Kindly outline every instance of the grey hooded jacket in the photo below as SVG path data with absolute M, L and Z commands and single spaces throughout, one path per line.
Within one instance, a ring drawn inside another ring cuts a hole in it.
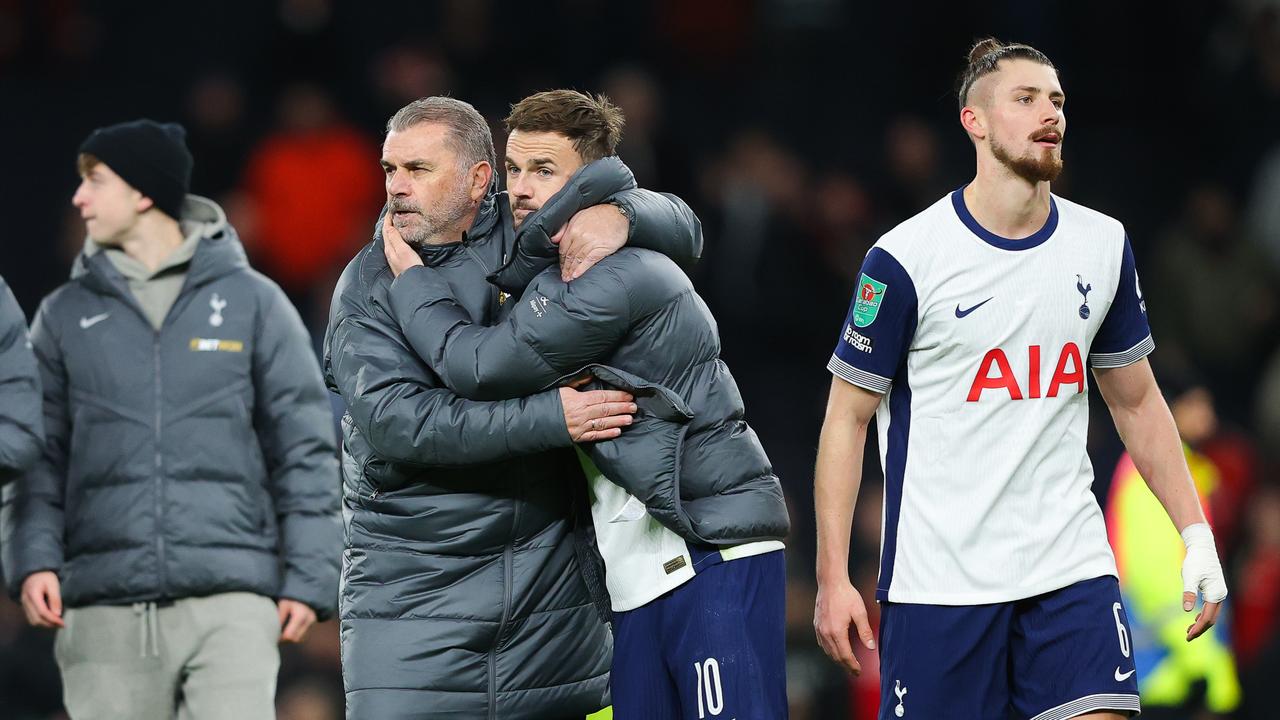
M 342 462 L 346 537 L 340 607 L 344 680 L 349 718 L 552 718 L 582 716 L 607 704 L 612 641 L 585 583 L 575 533 L 575 491 L 585 492 L 585 482 L 568 434 L 558 393 L 553 390 L 514 400 L 475 402 L 456 397 L 412 350 L 391 314 L 388 293 L 392 280 L 379 235 L 344 271 L 335 293 L 325 348 L 326 379 L 347 401 Z M 514 239 L 506 193 L 491 193 L 462 242 L 421 250 L 422 258 L 445 279 L 452 297 L 482 322 L 498 322 L 510 311 L 514 302 L 485 279 L 509 255 Z M 632 219 L 630 243 L 659 247 L 682 259 L 696 259 L 701 249 L 700 225 L 684 203 L 637 189 L 614 197 Z M 581 522 L 591 522 L 581 494 Z
M 44 299 L 33 322 L 32 337 L 44 387 L 44 417 L 48 439 L 43 458 L 5 493 L 0 526 L 9 589 L 16 597 L 26 576 L 43 569 L 58 572 L 65 605 L 119 604 L 241 591 L 305 602 L 323 619 L 336 606 L 340 541 L 337 465 L 329 404 L 306 329 L 279 287 L 248 267 L 242 246 L 216 204 L 188 195 L 181 216 L 185 230 L 201 234 L 182 289 L 159 331 L 154 329 L 104 252 L 80 255 L 70 281 Z
M 43 444 L 43 426 L 40 410 L 40 385 L 24 314 L 6 283 L 0 277 L 0 486 L 12 480 L 35 461 L 39 455 Z
M 578 171 L 575 188 L 552 199 L 522 226 L 511 264 L 495 278 L 514 293 L 540 271 L 503 322 L 490 328 L 475 324 L 467 309 L 453 300 L 445 278 L 431 267 L 410 268 L 392 284 L 391 306 L 407 340 L 451 389 L 472 400 L 492 400 L 533 394 L 587 372 L 608 385 L 632 391 L 640 410 L 618 439 L 592 444 L 587 451 L 605 475 L 642 501 L 657 520 L 691 542 L 722 545 L 783 538 L 790 528 L 781 486 L 758 439 L 743 418 L 743 402 L 729 370 L 719 359 L 720 345 L 715 321 L 685 274 L 666 257 L 646 250 L 625 247 L 570 284 L 561 281 L 548 235 L 579 205 L 607 193 L 620 161 L 608 157 Z

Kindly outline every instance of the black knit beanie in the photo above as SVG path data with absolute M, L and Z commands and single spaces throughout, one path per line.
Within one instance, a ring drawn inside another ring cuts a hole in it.
M 148 119 L 142 119 L 95 129 L 78 149 L 80 153 L 93 155 L 141 193 L 152 199 L 156 208 L 175 219 L 179 218 L 183 200 L 189 189 L 193 159 L 185 143 L 186 130 L 177 123 L 158 123 Z

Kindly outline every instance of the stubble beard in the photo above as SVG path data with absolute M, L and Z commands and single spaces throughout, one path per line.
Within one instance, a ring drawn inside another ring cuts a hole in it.
M 452 241 L 452 236 L 463 221 L 475 208 L 476 203 L 471 200 L 466 184 L 459 178 L 457 182 L 451 185 L 446 195 L 438 200 L 428 212 L 410 198 L 391 198 L 389 202 L 390 212 L 405 211 L 418 213 L 419 221 L 406 227 L 397 227 L 406 243 L 419 249 Z
M 511 198 L 511 205 L 513 225 L 515 229 L 519 229 L 523 222 L 535 212 L 540 209 L 531 205 L 529 201 L 521 199 Z M 528 210 L 529 212 L 522 218 L 515 212 L 519 210 Z
M 1042 153 L 1038 150 L 1026 155 L 1016 157 L 993 137 L 991 141 L 991 148 L 994 158 L 1016 175 L 1032 183 L 1055 181 L 1063 169 L 1063 161 L 1060 154 L 1050 151 Z

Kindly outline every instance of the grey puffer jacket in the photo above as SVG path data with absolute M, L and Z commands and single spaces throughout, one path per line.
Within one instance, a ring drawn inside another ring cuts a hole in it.
M 720 345 L 715 321 L 685 274 L 667 258 L 644 249 L 624 248 L 569 284 L 562 281 L 554 264 L 555 250 L 547 236 L 578 208 L 609 192 L 620 161 L 608 157 L 583 168 L 575 177 L 575 186 L 550 201 L 522 226 L 512 263 L 496 277 L 514 291 L 534 272 L 539 272 L 505 320 L 492 328 L 476 324 L 466 308 L 453 300 L 445 277 L 430 267 L 411 268 L 392 283 L 391 305 L 407 340 L 452 389 L 468 399 L 489 400 L 529 395 L 588 372 L 608 385 L 635 393 L 640 411 L 618 439 L 591 444 L 588 452 L 604 474 L 642 501 L 656 519 L 689 541 L 723 545 L 785 537 L 789 522 L 780 484 L 756 435 L 743 419 L 743 402 L 729 370 L 719 359 Z
M 40 406 L 41 390 L 24 314 L 6 283 L 0 277 L 0 485 L 7 483 L 32 464 L 39 456 L 44 438 Z
M 0 522 L 10 592 L 17 596 L 23 580 L 34 571 L 57 571 L 65 605 L 117 604 L 242 591 L 305 602 L 323 618 L 336 606 L 340 544 L 337 467 L 330 408 L 308 335 L 295 309 L 276 285 L 248 267 L 242 247 L 219 207 L 204 199 L 189 195 L 183 209 L 184 230 L 201 233 L 183 289 L 157 332 L 104 252 L 80 255 L 70 281 L 44 299 L 33 322 L 32 337 L 44 387 L 44 417 L 48 439 L 42 460 L 7 489 Z
M 558 393 L 553 390 L 514 400 L 478 402 L 458 398 L 414 353 L 391 314 L 388 293 L 392 279 L 379 234 L 346 268 L 335 291 L 324 351 L 327 382 L 347 401 L 342 461 L 346 539 L 340 609 L 347 716 L 354 719 L 457 718 L 551 718 L 583 716 L 607 704 L 612 641 L 588 590 L 574 524 L 590 523 L 584 500 L 585 482 L 568 434 Z M 497 322 L 511 310 L 514 301 L 485 280 L 510 254 L 514 238 L 506 193 L 488 195 L 474 224 L 460 243 L 426 248 L 420 255 L 442 276 L 451 296 L 481 322 Z M 700 225 L 683 203 L 639 189 L 612 198 L 632 216 L 631 243 L 660 247 L 682 259 L 695 259 L 701 250 Z

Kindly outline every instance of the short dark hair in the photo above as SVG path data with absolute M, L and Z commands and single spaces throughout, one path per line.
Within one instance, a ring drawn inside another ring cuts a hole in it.
M 1001 60 L 1012 59 L 1026 59 L 1048 66 L 1056 71 L 1056 68 L 1046 55 L 1032 46 L 1016 43 L 1006 44 L 992 36 L 978 41 L 973 45 L 968 54 L 967 65 L 960 75 L 957 84 L 957 93 L 960 110 L 965 107 L 972 87 L 981 77 L 996 71 Z
M 507 131 L 559 133 L 572 141 L 575 149 L 585 163 L 616 155 L 625 121 L 622 111 L 601 94 L 593 96 L 573 90 L 562 89 L 541 92 L 528 96 L 514 105 L 505 121 Z

